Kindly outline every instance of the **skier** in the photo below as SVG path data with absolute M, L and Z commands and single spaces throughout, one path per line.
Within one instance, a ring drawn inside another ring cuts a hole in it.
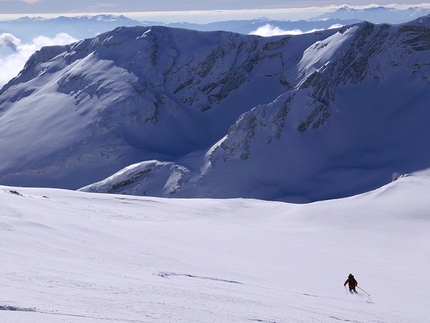
M 347 279 L 344 284 L 345 287 L 347 283 L 348 284 L 350 293 L 357 293 L 356 288 L 356 287 L 358 284 L 357 280 L 356 280 L 352 274 L 349 274 L 348 278 Z

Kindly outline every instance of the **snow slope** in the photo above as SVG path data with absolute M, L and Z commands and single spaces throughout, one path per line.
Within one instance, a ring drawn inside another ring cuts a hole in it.
M 0 279 L 0 321 L 12 323 L 43 322 L 49 323 L 142 322 L 355 322 L 406 323 L 427 321 L 430 255 L 430 211 L 428 202 L 430 178 L 425 176 L 407 176 L 370 193 L 343 199 L 297 205 L 248 199 L 164 199 L 148 197 L 96 194 L 53 189 L 0 187 L 1 274 Z M 360 290 L 358 295 L 348 295 L 342 284 L 351 271 L 356 277 L 360 286 L 370 297 Z

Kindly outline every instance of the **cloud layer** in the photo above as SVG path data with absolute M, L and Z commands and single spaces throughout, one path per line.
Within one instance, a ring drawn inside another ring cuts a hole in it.
M 0 47 L 6 47 L 10 48 L 14 51 L 12 54 L 2 57 L 0 55 L 0 69 L 2 72 L 0 75 L 0 88 L 20 72 L 31 55 L 42 47 L 44 46 L 59 45 L 63 45 L 78 41 L 74 38 L 66 33 L 59 33 L 53 38 L 42 36 L 36 37 L 29 43 L 21 43 L 21 40 L 8 33 L 0 34 Z

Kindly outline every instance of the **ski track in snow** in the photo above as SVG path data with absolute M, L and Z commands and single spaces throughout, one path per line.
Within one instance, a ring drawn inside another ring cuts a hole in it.
M 187 274 L 182 274 L 167 272 L 159 272 L 157 275 L 161 277 L 165 277 L 178 276 L 193 278 L 199 279 L 203 279 L 216 281 L 228 283 L 238 284 L 242 284 L 241 282 L 230 280 L 221 279 L 212 277 L 207 277 L 195 275 Z

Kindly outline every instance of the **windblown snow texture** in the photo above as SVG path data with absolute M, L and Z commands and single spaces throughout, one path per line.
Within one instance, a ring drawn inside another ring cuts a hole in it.
M 388 183 L 397 175 L 430 167 L 429 127 L 430 112 L 427 108 L 430 97 L 430 39 L 429 16 L 408 23 L 394 26 L 363 23 L 306 35 L 265 38 L 222 32 L 202 32 L 162 27 L 121 28 L 72 45 L 44 48 L 31 58 L 22 72 L 0 91 L 0 147 L 4 153 L 0 157 L 1 184 L 12 185 L 60 187 L 91 191 L 160 196 L 193 197 L 249 197 L 295 201 L 309 201 L 353 195 Z
M 428 202 L 430 191 L 430 177 L 423 175 L 402 176 L 396 181 L 369 193 L 347 198 L 298 205 L 281 202 L 246 199 L 178 199 L 101 194 L 42 188 L 0 187 L 0 273 L 1 298 L 0 303 L 0 322 L 34 323 L 161 322 L 237 323 L 254 322 L 373 322 L 396 323 L 426 322 L 428 318 L 428 302 L 430 255 L 430 206 Z M 344 289 L 343 283 L 351 271 L 357 279 L 360 287 L 370 294 L 372 303 L 364 292 L 352 295 Z

